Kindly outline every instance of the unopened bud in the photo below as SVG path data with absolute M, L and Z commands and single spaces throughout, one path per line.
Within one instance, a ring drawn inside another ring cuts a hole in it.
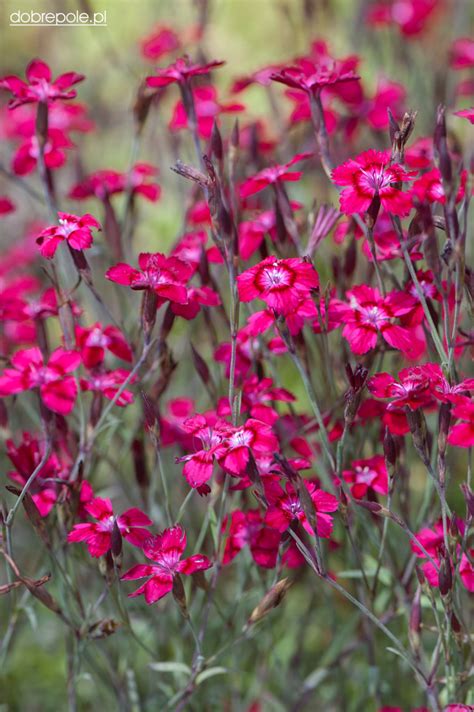
M 289 578 L 284 578 L 279 581 L 267 592 L 259 603 L 252 612 L 246 624 L 246 628 L 254 624 L 263 618 L 281 603 L 292 584 Z
M 451 563 L 449 555 L 446 551 L 440 561 L 439 572 L 438 576 L 439 578 L 439 589 L 442 596 L 447 596 L 450 592 L 452 588 L 453 584 L 453 580 Z
M 111 536 L 111 551 L 114 558 L 115 559 L 119 558 L 122 552 L 122 536 L 118 525 L 115 519 L 113 526 Z
M 186 597 L 183 583 L 181 578 L 178 574 L 173 577 L 173 585 L 172 592 L 173 596 L 179 607 L 184 617 L 188 617 L 188 612 L 187 608 Z

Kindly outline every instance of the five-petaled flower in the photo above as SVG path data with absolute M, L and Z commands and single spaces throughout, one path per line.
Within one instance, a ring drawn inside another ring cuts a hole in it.
M 182 85 L 188 82 L 191 77 L 200 76 L 208 74 L 212 69 L 222 66 L 225 62 L 216 60 L 203 64 L 194 64 L 190 62 L 189 58 L 185 56 L 177 59 L 174 63 L 165 68 L 156 70 L 155 75 L 147 77 L 146 81 L 148 86 L 155 88 L 159 88 L 167 86 L 172 83 L 178 83 Z
M 29 103 L 43 103 L 48 104 L 56 100 L 73 99 L 77 92 L 69 87 L 85 79 L 84 75 L 71 72 L 60 75 L 53 82 L 50 67 L 40 59 L 33 59 L 26 68 L 26 82 L 14 75 L 5 76 L 0 81 L 0 87 L 6 89 L 12 93 L 15 98 L 10 101 L 9 105 L 11 109 Z
M 407 172 L 401 165 L 394 163 L 390 164 L 390 156 L 389 152 L 369 150 L 335 168 L 332 174 L 335 185 L 348 186 L 341 192 L 340 199 L 341 211 L 348 214 L 364 213 L 368 210 L 375 198 L 379 199 L 381 204 L 387 211 L 400 216 L 408 215 L 412 205 L 412 200 L 410 194 L 400 189 L 397 184 L 403 181 L 411 180 L 416 172 Z
M 316 289 L 319 284 L 318 274 L 310 262 L 300 258 L 277 259 L 276 257 L 269 256 L 254 266 L 240 274 L 237 279 L 239 297 L 242 302 L 248 302 L 258 298 L 264 300 L 268 306 L 280 314 L 286 314 L 294 310 L 301 300 L 309 296 L 312 289 Z
M 160 253 L 141 253 L 138 258 L 139 270 L 125 263 L 120 263 L 110 268 L 106 273 L 106 278 L 119 284 L 129 286 L 134 290 L 151 290 L 158 296 L 161 304 L 166 300 L 180 304 L 188 304 L 188 294 L 185 284 L 194 272 L 193 267 L 187 263 L 175 257 L 168 257 Z
M 274 185 L 285 182 L 294 182 L 299 180 L 304 172 L 300 171 L 290 171 L 289 169 L 295 164 L 312 156 L 312 153 L 304 153 L 300 154 L 296 154 L 290 161 L 285 164 L 271 166 L 263 169 L 242 183 L 240 187 L 240 197 L 245 198 L 251 196 L 261 191 L 270 185 Z
M 62 212 L 58 212 L 59 226 L 49 226 L 40 233 L 36 240 L 42 256 L 51 259 L 54 255 L 60 243 L 66 240 L 68 244 L 72 249 L 80 251 L 91 247 L 93 242 L 92 229 L 101 230 L 100 223 L 90 214 L 79 216 Z
M 59 348 L 52 353 L 46 365 L 44 362 L 43 357 L 39 348 L 35 347 L 15 352 L 11 360 L 12 368 L 6 368 L 0 378 L 0 396 L 6 396 L 16 394 L 24 391 L 38 388 L 44 404 L 51 410 L 62 415 L 66 415 L 71 412 L 74 406 L 77 394 L 77 383 L 71 374 L 80 364 L 81 360 L 80 353 Z
M 348 341 L 352 351 L 356 354 L 363 354 L 376 347 L 379 332 L 385 341 L 392 347 L 408 354 L 413 347 L 413 330 L 395 323 L 396 319 L 410 314 L 417 306 L 416 300 L 409 294 L 399 291 L 394 291 L 383 297 L 377 289 L 366 285 L 360 285 L 347 292 L 348 302 L 340 305 L 340 311 L 341 321 L 345 324 L 342 334 Z
M 380 455 L 376 455 L 370 458 L 353 461 L 352 466 L 350 470 L 344 470 L 342 474 L 345 481 L 351 485 L 351 493 L 354 498 L 360 499 L 367 495 L 368 492 L 377 493 L 384 495 L 388 494 L 388 476 L 386 467 L 384 457 Z
M 99 557 L 105 554 L 111 549 L 114 527 L 117 526 L 121 536 L 134 546 L 141 547 L 149 536 L 147 529 L 153 522 L 140 510 L 136 508 L 130 508 L 118 517 L 114 515 L 112 504 L 110 499 L 95 498 L 83 508 L 96 522 L 85 522 L 76 524 L 67 537 L 68 542 L 72 543 L 86 541 L 89 552 L 92 557 Z
M 308 520 L 299 495 L 291 483 L 287 482 L 284 490 L 277 481 L 272 479 L 265 482 L 265 492 L 269 506 L 265 515 L 265 523 L 280 532 L 285 532 L 293 521 L 299 521 L 308 533 L 314 535 L 313 528 Z M 314 481 L 303 480 L 303 485 L 307 490 L 315 512 L 317 535 L 323 538 L 330 537 L 333 527 L 332 513 L 336 511 L 339 505 L 336 496 L 321 490 Z
M 186 547 L 186 535 L 181 526 L 177 525 L 165 530 L 160 534 L 148 537 L 143 546 L 144 555 L 155 563 L 151 564 L 138 564 L 129 569 L 120 579 L 125 580 L 134 580 L 147 577 L 149 579 L 128 597 L 135 597 L 143 594 L 148 605 L 153 604 L 172 591 L 174 578 L 181 574 L 187 575 L 206 570 L 212 566 L 211 561 L 204 555 L 198 554 L 182 559 L 183 554 Z

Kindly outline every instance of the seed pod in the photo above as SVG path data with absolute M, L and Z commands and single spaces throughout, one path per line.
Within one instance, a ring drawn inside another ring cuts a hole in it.
M 453 586 L 452 568 L 450 559 L 449 555 L 446 551 L 440 561 L 439 574 L 439 589 L 442 596 L 447 596 L 450 592 Z
M 280 580 L 267 592 L 259 603 L 252 612 L 245 627 L 246 629 L 263 618 L 282 602 L 288 590 L 292 586 L 292 582 L 288 577 Z
M 186 597 L 183 583 L 181 578 L 178 574 L 173 577 L 173 584 L 172 593 L 175 600 L 177 602 L 182 614 L 186 618 L 189 616 L 187 608 Z
M 121 555 L 122 551 L 122 536 L 118 525 L 116 520 L 114 520 L 113 528 L 111 535 L 111 549 L 112 555 L 114 559 L 118 559 Z

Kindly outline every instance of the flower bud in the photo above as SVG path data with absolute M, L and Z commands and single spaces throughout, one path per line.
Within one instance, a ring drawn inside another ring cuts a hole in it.
M 178 574 L 173 577 L 173 585 L 172 592 L 173 596 L 179 607 L 184 617 L 187 618 L 189 614 L 187 608 L 186 597 L 183 583 L 181 578 Z
M 111 549 L 112 555 L 114 559 L 118 559 L 121 555 L 122 551 L 122 536 L 116 520 L 115 519 L 113 526 L 111 537 Z
M 421 597 L 421 586 L 418 586 L 413 599 L 410 612 L 409 627 L 409 637 L 411 645 L 415 653 L 418 654 L 420 647 L 420 637 L 422 616 Z
M 453 581 L 451 561 L 450 560 L 449 555 L 446 551 L 441 559 L 439 569 L 439 589 L 442 596 L 446 596 L 450 593 L 453 586 Z
M 259 603 L 252 612 L 244 629 L 246 629 L 263 618 L 281 603 L 292 584 L 289 578 L 284 578 L 279 581 L 267 592 Z

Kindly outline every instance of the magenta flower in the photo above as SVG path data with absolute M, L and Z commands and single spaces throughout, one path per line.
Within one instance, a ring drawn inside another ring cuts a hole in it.
M 102 394 L 109 400 L 113 400 L 116 396 L 117 392 L 129 375 L 128 371 L 124 369 L 116 369 L 111 371 L 99 372 L 94 372 L 90 374 L 85 378 L 80 379 L 81 391 L 89 391 Z M 118 407 L 124 407 L 134 402 L 134 394 L 125 388 L 115 402 Z M 129 382 L 133 383 L 133 379 Z
M 155 75 L 146 78 L 146 82 L 148 86 L 155 88 L 165 87 L 172 83 L 186 84 L 191 77 L 200 76 L 208 74 L 213 69 L 221 66 L 226 62 L 214 60 L 208 63 L 202 64 L 192 64 L 187 56 L 177 59 L 174 63 L 165 68 L 157 70 Z
M 215 429 L 211 423 L 202 415 L 198 415 L 187 419 L 183 422 L 182 426 L 185 431 L 200 441 L 201 448 L 197 443 L 195 452 L 176 459 L 176 462 L 184 462 L 183 474 L 190 486 L 197 489 L 203 493 L 210 491 L 206 484 L 212 476 L 214 463 L 217 459 L 225 454 L 226 450 L 224 443 L 225 437 L 223 433 Z
M 250 417 L 241 427 L 233 427 L 227 424 L 218 424 L 219 430 L 225 435 L 224 446 L 224 452 L 218 456 L 219 464 L 233 476 L 244 476 L 249 460 L 249 450 L 256 457 L 271 454 L 278 450 L 278 441 L 272 430 L 271 425 Z
M 40 59 L 33 59 L 26 68 L 26 75 L 27 83 L 18 77 L 13 75 L 4 77 L 0 81 L 0 87 L 6 89 L 12 93 L 15 98 L 9 101 L 10 109 L 29 103 L 49 103 L 61 99 L 73 99 L 76 95 L 76 91 L 69 88 L 84 79 L 83 75 L 71 72 L 60 75 L 53 82 L 50 67 Z
M 108 351 L 117 357 L 128 362 L 132 362 L 133 358 L 132 351 L 123 334 L 118 328 L 112 325 L 102 326 L 99 322 L 87 328 L 76 326 L 76 342 L 78 349 L 81 353 L 83 364 L 88 368 L 92 368 L 101 364 L 104 360 L 106 351 Z
M 163 56 L 172 52 L 180 47 L 180 41 L 178 36 L 175 31 L 171 28 L 163 25 L 159 25 L 153 30 L 151 34 L 144 38 L 140 43 L 142 56 L 149 60 L 156 61 Z
M 67 351 L 62 348 L 55 349 L 46 365 L 44 362 L 40 349 L 35 347 L 18 351 L 13 356 L 11 360 L 13 368 L 7 368 L 0 377 L 0 397 L 16 394 L 24 391 L 38 388 L 44 404 L 51 410 L 62 415 L 66 415 L 72 411 L 77 395 L 77 387 L 74 377 L 69 374 L 78 367 L 81 361 L 80 354 L 75 351 Z
M 260 171 L 256 174 L 245 181 L 240 185 L 240 197 L 245 198 L 257 193 L 269 186 L 284 182 L 294 182 L 299 180 L 304 172 L 300 171 L 289 171 L 289 168 L 295 164 L 312 156 L 312 153 L 304 153 L 300 154 L 296 154 L 290 161 L 285 164 L 271 166 Z
M 92 215 L 88 214 L 81 216 L 58 212 L 58 216 L 59 226 L 49 226 L 41 232 L 36 241 L 39 246 L 42 256 L 51 259 L 54 255 L 60 243 L 66 240 L 69 246 L 73 249 L 78 251 L 90 248 L 93 242 L 92 229 L 101 230 L 100 224 Z
M 155 564 L 141 564 L 134 566 L 122 576 L 120 580 L 133 580 L 148 577 L 148 581 L 139 587 L 135 592 L 131 593 L 128 597 L 135 597 L 143 594 L 148 605 L 156 602 L 172 591 L 174 578 L 180 574 L 191 575 L 196 572 L 209 569 L 213 564 L 206 556 L 199 554 L 183 559 L 182 556 L 186 547 L 186 534 L 179 524 L 165 530 L 159 535 L 148 537 L 143 546 L 143 551 L 146 557 L 152 560 Z
M 454 115 L 467 119 L 471 124 L 474 124 L 474 107 L 472 107 L 467 109 L 461 110 L 454 112 Z
M 388 0 L 388 3 L 384 0 L 370 5 L 367 17 L 367 22 L 374 27 L 396 25 L 404 36 L 411 37 L 420 34 L 425 30 L 427 23 L 438 6 L 438 0 Z
M 0 216 L 6 215 L 16 210 L 14 203 L 6 196 L 0 196 Z
M 349 186 L 341 192 L 340 199 L 341 211 L 348 214 L 363 213 L 367 211 L 375 197 L 379 198 L 382 206 L 387 211 L 397 215 L 407 215 L 410 211 L 412 204 L 411 196 L 394 185 L 402 181 L 410 180 L 416 173 L 408 172 L 399 164 L 390 164 L 390 154 L 385 152 L 369 150 L 335 168 L 331 174 L 336 185 Z
M 398 377 L 399 382 L 390 373 L 379 373 L 374 375 L 367 383 L 368 390 L 377 398 L 390 399 L 391 401 L 388 408 L 395 408 L 408 407 L 413 410 L 432 404 L 433 400 L 433 389 L 432 380 L 429 373 L 422 367 L 418 366 L 401 370 Z
M 293 66 L 286 67 L 271 75 L 271 79 L 287 86 L 307 92 L 309 94 L 315 94 L 329 86 L 339 85 L 343 83 L 360 81 L 360 77 L 350 68 L 343 62 L 332 61 L 332 62 L 315 62 L 308 58 L 302 58 Z
M 441 174 L 438 168 L 435 168 L 423 174 L 412 186 L 412 196 L 416 196 L 420 202 L 425 201 L 431 203 L 437 202 L 444 205 L 446 200 L 441 178 Z M 462 170 L 460 183 L 456 197 L 456 203 L 460 202 L 464 197 L 466 184 L 468 175 L 466 170 Z
M 168 300 L 180 304 L 188 304 L 188 295 L 185 283 L 192 275 L 194 269 L 190 265 L 175 257 L 167 257 L 160 253 L 141 253 L 138 258 L 139 270 L 125 263 L 120 263 L 110 268 L 106 273 L 106 278 L 119 284 L 129 286 L 134 290 L 153 290 L 162 301 Z
M 308 521 L 299 497 L 292 485 L 288 481 L 284 490 L 279 483 L 272 480 L 265 483 L 265 492 L 269 505 L 265 517 L 265 523 L 280 532 L 286 531 L 293 521 L 299 521 L 309 534 L 314 535 L 314 531 Z M 336 497 L 322 490 L 313 481 L 303 480 L 304 484 L 310 496 L 315 510 L 317 531 L 318 536 L 324 538 L 330 537 L 333 527 L 333 520 L 331 514 L 337 510 L 339 505 Z
M 242 385 L 241 400 L 241 413 L 249 413 L 251 417 L 271 425 L 277 421 L 279 417 L 278 412 L 273 408 L 271 404 L 276 401 L 285 402 L 292 402 L 296 400 L 295 396 L 287 390 L 283 388 L 275 387 L 271 378 L 267 378 L 259 379 L 256 374 L 252 374 L 250 377 L 245 379 Z M 231 410 L 228 398 L 223 398 L 218 402 L 217 413 L 220 417 L 231 416 Z
M 384 458 L 382 455 L 377 455 L 370 458 L 353 461 L 351 470 L 344 470 L 342 474 L 345 481 L 351 485 L 351 493 L 354 498 L 359 499 L 363 498 L 369 491 L 387 496 L 388 490 L 388 476 Z
M 450 50 L 450 64 L 453 69 L 459 70 L 474 67 L 474 39 L 467 37 L 458 37 L 453 43 Z
M 275 568 L 281 536 L 278 531 L 266 525 L 258 509 L 250 509 L 246 511 L 234 510 L 230 515 L 230 525 L 227 516 L 222 525 L 222 532 L 227 532 L 228 536 L 226 540 L 223 558 L 223 565 L 229 564 L 245 546 L 249 546 L 252 557 L 256 564 L 264 568 Z
M 44 160 L 46 167 L 51 170 L 55 170 L 63 166 L 66 160 L 66 156 L 64 149 L 73 147 L 74 145 L 62 130 L 51 128 L 48 131 L 47 139 L 44 148 Z M 32 135 L 23 142 L 16 151 L 12 160 L 12 168 L 15 174 L 21 176 L 31 173 L 36 167 L 40 151 L 38 139 L 36 135 Z
M 70 199 L 83 200 L 91 197 L 95 197 L 104 202 L 113 195 L 129 190 L 132 196 L 140 195 L 151 202 L 155 202 L 159 199 L 161 191 L 160 186 L 151 180 L 157 173 L 157 169 L 148 163 L 138 163 L 133 166 L 131 174 L 110 170 L 101 170 L 89 175 L 71 189 L 69 193 Z
M 116 524 L 122 537 L 134 546 L 142 547 L 149 534 L 146 528 L 152 525 L 152 521 L 140 510 L 136 508 L 129 509 L 119 516 L 115 517 L 110 499 L 94 498 L 90 503 L 85 505 L 84 510 L 97 521 L 76 524 L 67 537 L 67 541 L 71 543 L 86 541 L 89 552 L 92 557 L 99 557 L 105 554 L 112 548 L 112 533 Z
M 270 308 L 281 314 L 291 313 L 302 299 L 309 297 L 312 289 L 316 289 L 319 284 L 319 277 L 311 263 L 299 258 L 278 259 L 275 257 L 269 256 L 253 267 L 240 274 L 237 279 L 239 297 L 242 302 L 248 302 L 258 298 L 264 300 Z
M 16 470 L 6 473 L 9 478 L 23 487 L 42 459 L 44 453 L 45 443 L 24 431 L 20 444 L 16 445 L 12 439 L 6 441 L 6 453 Z M 57 499 L 57 484 L 52 480 L 63 479 L 67 473 L 56 454 L 52 453 L 44 465 L 37 474 L 30 490 L 34 502 L 41 516 L 46 517 L 53 507 Z
M 364 285 L 360 285 L 347 292 L 348 303 L 341 305 L 340 310 L 341 321 L 345 324 L 342 334 L 348 340 L 351 350 L 356 354 L 363 354 L 376 347 L 378 333 L 391 346 L 406 353 L 413 347 L 413 337 L 412 330 L 395 323 L 396 319 L 411 313 L 417 305 L 417 301 L 409 294 L 399 291 L 393 291 L 383 298 L 377 289 Z
M 208 140 L 211 136 L 213 125 L 216 117 L 222 114 L 231 114 L 241 112 L 245 110 L 245 105 L 237 103 L 223 103 L 219 102 L 216 89 L 211 85 L 206 86 L 198 86 L 192 90 L 197 121 L 198 135 L 205 140 Z M 179 131 L 188 127 L 188 116 L 183 102 L 179 101 L 175 106 L 173 112 L 169 125 L 170 131 Z
M 464 397 L 457 397 L 456 404 L 452 412 L 452 416 L 461 420 L 461 422 L 457 423 L 452 427 L 448 436 L 448 440 L 449 444 L 460 447 L 468 448 L 474 446 L 474 403 L 471 399 Z

